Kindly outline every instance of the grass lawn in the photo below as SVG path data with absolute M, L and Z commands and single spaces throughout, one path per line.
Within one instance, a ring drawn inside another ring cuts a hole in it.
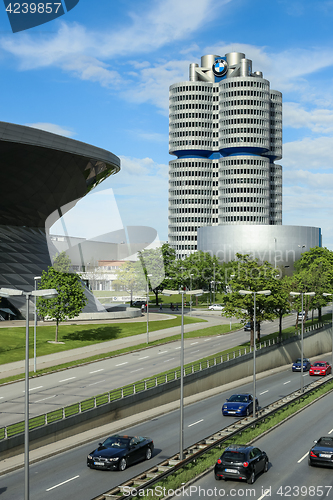
M 47 341 L 54 341 L 55 326 L 38 326 L 37 333 L 37 356 L 54 353 L 120 338 L 146 333 L 146 323 L 142 322 L 132 323 L 100 324 L 96 325 L 89 324 L 85 325 L 59 325 L 59 340 L 65 342 L 64 344 L 51 344 Z M 0 364 L 21 360 L 25 358 L 25 327 L 0 328 Z M 143 349 L 147 347 L 146 342 L 137 345 L 62 364 L 42 370 L 37 370 L 37 375 L 109 357 L 133 351 L 137 349 Z M 184 333 L 184 338 L 191 338 L 220 335 L 230 333 L 230 325 L 218 325 Z M 181 315 L 171 320 L 152 321 L 148 324 L 150 332 L 181 325 Z M 150 342 L 149 346 L 158 345 L 180 339 L 180 333 L 166 338 Z M 31 327 L 29 342 L 30 347 L 29 356 L 33 358 L 33 327 Z M 22 378 L 24 374 L 0 379 L 0 384 Z M 188 324 L 205 320 L 184 316 L 184 323 Z M 287 336 L 295 331 L 295 327 L 291 326 L 283 330 L 282 337 Z M 242 328 L 242 323 L 232 323 L 232 331 Z M 263 337 L 262 341 L 277 337 L 277 332 Z M 331 322 L 331 314 L 322 317 L 323 322 Z M 318 322 L 315 318 L 313 322 L 309 320 L 305 323 L 305 327 Z M 224 353 L 231 352 L 238 348 L 227 349 Z M 248 346 L 250 342 L 245 342 L 242 347 Z M 223 353 L 215 353 L 219 355 Z
M 65 343 L 63 344 L 48 343 L 55 340 L 55 325 L 42 325 L 37 327 L 37 356 L 45 355 L 112 340 L 136 335 L 146 333 L 147 329 L 146 322 L 138 322 L 134 323 L 92 324 L 87 324 L 59 325 L 58 341 Z M 0 328 L 0 364 L 12 362 L 25 359 L 25 327 Z M 152 332 L 181 325 L 181 316 L 172 319 L 149 322 L 149 331 Z M 34 329 L 30 326 L 29 333 L 29 356 L 33 358 L 33 351 Z M 184 324 L 197 323 L 205 320 L 194 318 L 184 317 Z

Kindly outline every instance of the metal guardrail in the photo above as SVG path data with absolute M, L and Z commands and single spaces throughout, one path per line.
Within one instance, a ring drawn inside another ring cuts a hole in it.
M 55 422 L 64 420 L 78 414 L 83 413 L 101 406 L 136 394 L 167 383 L 180 379 L 180 368 L 161 375 L 115 389 L 53 411 L 33 417 L 29 419 L 29 430 L 31 430 L 51 424 Z M 199 371 L 205 370 L 213 366 L 218 365 L 243 356 L 252 352 L 254 348 L 248 347 L 241 347 L 231 352 L 217 356 L 209 357 L 205 360 L 187 365 L 184 369 L 184 375 L 185 377 Z M 0 441 L 10 438 L 23 433 L 25 425 L 24 420 L 16 423 L 0 428 Z M 257 350 L 273 346 L 278 343 L 278 338 L 261 341 L 256 346 Z M 318 324 L 305 328 L 304 333 L 322 328 L 325 324 Z M 297 331 L 284 338 L 284 341 L 299 335 Z
M 259 416 L 255 419 L 251 416 L 239 420 L 208 437 L 203 439 L 184 450 L 184 459 L 180 462 L 179 453 L 142 473 L 110 490 L 95 497 L 91 500 L 106 500 L 110 499 L 119 500 L 122 498 L 130 499 L 141 491 L 155 484 L 196 459 L 211 449 L 216 447 L 250 427 L 260 424 L 267 418 L 272 416 L 277 412 L 298 401 L 308 394 L 329 382 L 333 379 L 333 375 L 329 375 L 324 380 L 316 380 L 304 388 L 304 392 L 297 390 L 282 398 L 259 410 Z M 133 495 L 129 492 L 135 492 Z

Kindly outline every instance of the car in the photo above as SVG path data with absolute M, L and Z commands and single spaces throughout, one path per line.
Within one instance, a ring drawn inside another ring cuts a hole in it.
M 269 463 L 269 459 L 266 453 L 258 448 L 247 445 L 235 444 L 227 447 L 221 456 L 217 461 L 215 465 L 214 472 L 216 480 L 225 479 L 223 480 L 232 479 L 246 480 L 248 484 L 253 484 L 258 473 L 268 471 Z
M 146 301 L 144 300 L 136 300 L 132 302 L 132 305 L 136 307 L 141 307 L 142 305 L 146 305 Z
M 210 310 L 218 310 L 222 311 L 224 308 L 225 307 L 219 304 L 214 304 L 212 305 L 211 305 L 207 308 Z
M 109 437 L 87 456 L 87 466 L 90 468 L 108 470 L 116 469 L 117 470 L 123 471 L 130 465 L 141 460 L 149 460 L 152 456 L 154 448 L 154 444 L 152 439 L 148 437 L 121 435 L 116 434 Z
M 235 394 L 230 396 L 222 406 L 222 415 L 225 416 L 229 415 L 238 416 L 248 416 L 253 413 L 253 396 L 250 394 Z M 256 412 L 259 408 L 259 402 L 256 397 Z
M 302 320 L 306 321 L 307 320 L 307 316 L 304 310 L 303 312 L 299 312 L 298 315 L 298 321 L 304 321 Z
M 329 436 L 325 436 L 319 438 L 312 447 L 309 452 L 308 459 L 308 464 L 311 466 L 316 465 L 333 466 L 333 437 Z
M 318 375 L 325 376 L 331 373 L 331 365 L 326 361 L 317 361 L 310 366 L 309 375 L 311 376 Z
M 292 365 L 292 371 L 294 372 L 298 371 L 299 373 L 301 370 L 301 358 L 297 358 L 295 362 Z M 303 358 L 303 371 L 307 371 L 310 370 L 311 366 L 311 363 L 309 359 L 307 358 Z
M 251 331 L 251 322 L 247 322 L 244 326 L 244 331 Z M 258 330 L 258 322 L 257 324 L 257 332 Z

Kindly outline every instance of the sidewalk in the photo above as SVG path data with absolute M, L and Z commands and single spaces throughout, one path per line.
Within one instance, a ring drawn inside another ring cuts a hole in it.
M 45 369 L 60 364 L 114 351 L 128 347 L 144 344 L 147 340 L 147 333 L 124 338 L 99 343 L 83 347 L 42 356 L 37 356 L 37 365 L 38 369 Z M 0 365 L 0 378 L 23 374 L 25 370 L 25 360 L 21 360 L 16 362 Z M 216 316 L 201 316 L 199 317 L 208 321 L 204 323 L 201 322 L 184 325 L 184 332 L 189 332 L 215 325 L 224 323 L 223 318 Z M 153 341 L 180 334 L 180 326 L 178 326 L 152 332 L 149 332 L 149 340 Z M 82 323 L 111 323 L 147 321 L 146 315 L 136 318 L 119 320 L 99 321 L 94 322 L 90 321 Z M 149 321 L 155 321 L 163 319 L 172 319 L 174 315 L 155 313 L 153 312 L 149 314 Z M 24 326 L 26 321 L 16 321 L 17 324 L 12 326 Z M 29 363 L 30 371 L 33 371 L 33 359 L 31 357 Z M 74 324 L 69 322 L 61 324 Z M 4 326 L 5 321 L 0 324 Z M 51 322 L 47 325 L 55 324 Z

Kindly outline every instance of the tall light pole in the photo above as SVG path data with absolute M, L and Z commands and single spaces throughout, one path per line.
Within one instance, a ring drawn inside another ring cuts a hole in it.
M 53 289 L 41 290 L 37 290 L 29 292 L 24 292 L 20 290 L 14 289 L 0 288 L 0 296 L 3 297 L 20 296 L 25 295 L 26 299 L 26 332 L 25 355 L 25 422 L 24 441 L 25 445 L 24 460 L 24 499 L 29 500 L 29 301 L 31 296 L 40 296 L 46 299 L 56 297 L 58 294 L 57 290 Z
M 331 331 L 332 335 L 332 356 L 331 360 L 332 370 L 333 368 L 333 300 L 332 303 L 332 333 Z M 332 293 L 323 293 L 323 295 L 324 297 L 331 296 L 333 295 Z
M 304 352 L 304 325 L 305 315 L 303 315 L 303 307 L 304 298 L 303 300 L 304 295 L 310 296 L 314 296 L 316 292 L 290 292 L 291 297 L 292 296 L 300 296 L 301 294 L 301 309 L 302 313 L 301 332 L 301 378 L 300 389 L 303 394 L 304 390 L 304 381 L 303 376 L 304 368 L 303 364 Z
M 198 296 L 203 294 L 203 290 L 199 290 L 187 291 L 181 290 L 177 291 L 173 290 L 164 290 L 162 293 L 165 295 L 175 295 L 180 293 L 182 297 L 181 320 L 181 347 L 180 370 L 180 452 L 179 454 L 181 462 L 183 460 L 184 438 L 184 413 L 183 409 L 184 389 L 184 385 L 183 381 L 184 377 L 184 296 L 185 294 Z
M 253 295 L 254 299 L 254 331 L 253 354 L 253 418 L 256 418 L 256 295 L 258 294 L 267 296 L 271 294 L 271 290 L 267 290 L 257 291 L 258 292 L 243 290 L 239 290 L 239 294 L 244 295 L 249 295 L 249 294 Z
M 152 277 L 152 274 L 147 274 L 147 345 L 149 342 L 149 277 Z
M 213 262 L 213 287 L 214 285 L 213 292 L 213 304 L 215 304 L 215 262 Z
M 34 301 L 34 373 L 36 373 L 36 368 L 37 370 L 36 363 L 36 344 L 37 324 L 37 310 L 36 306 L 37 298 L 35 294 Z M 36 292 L 37 288 L 37 281 L 41 279 L 41 276 L 36 276 L 38 277 L 34 277 L 34 289 Z
M 193 275 L 191 272 L 190 277 L 190 293 L 192 290 L 192 279 Z M 192 299 L 190 296 L 190 317 L 192 313 Z

